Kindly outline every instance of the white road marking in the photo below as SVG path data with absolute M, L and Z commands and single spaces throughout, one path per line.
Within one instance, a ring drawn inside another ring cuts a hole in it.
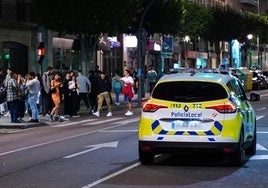
M 268 132 L 266 131 L 257 131 L 258 134 L 268 134 Z
M 95 119 L 89 119 L 85 120 L 79 121 L 74 122 L 64 123 L 51 126 L 52 127 L 61 127 L 73 125 L 80 123 L 89 122 L 95 121 Z
M 96 125 L 101 124 L 106 122 L 109 123 L 112 121 L 115 121 L 120 120 L 125 118 L 108 118 L 110 119 L 101 120 L 95 119 L 95 121 L 94 122 L 84 123 L 81 125 Z
M 83 188 L 90 188 L 95 186 L 114 177 L 121 174 L 134 168 L 140 165 L 139 161 L 138 163 L 136 163 L 130 166 L 120 170 L 114 173 L 109 175 L 94 182 L 82 187 Z
M 257 144 L 256 147 L 257 150 L 261 150 L 268 151 L 266 150 L 268 149 L 263 146 L 259 144 Z
M 136 132 L 139 130 L 105 130 L 103 131 L 99 131 L 101 132 L 105 132 L 110 133 L 108 132 L 113 133 L 120 132 L 118 133 L 127 132 Z
M 42 146 L 55 143 L 79 137 L 84 136 L 91 134 L 93 134 L 101 131 L 106 130 L 117 128 L 122 126 L 124 125 L 117 125 L 113 126 L 104 128 L 97 129 L 93 131 L 86 132 L 84 133 L 71 136 L 59 139 L 53 140 L 51 141 L 38 144 L 25 147 L 9 151 L 1 153 L 0 152 L 0 156 L 2 156 L 13 153 L 30 149 Z
M 138 116 L 137 118 L 129 119 L 124 120 L 119 122 L 114 122 L 111 124 L 120 124 L 118 123 L 122 124 L 126 124 L 134 122 L 136 122 L 140 119 Z
M 268 108 L 265 107 L 257 109 L 257 111 L 267 110 L 266 109 Z
M 268 159 L 268 155 L 255 155 L 251 157 L 250 156 L 249 160 L 267 160 Z
M 256 120 L 259 120 L 263 118 L 265 116 L 256 116 Z
M 106 147 L 117 147 L 118 145 L 118 141 L 114 141 L 116 142 L 112 142 L 106 143 L 98 144 L 86 146 L 84 147 L 94 147 L 90 149 L 89 149 L 79 152 L 63 157 L 63 158 L 68 159 L 84 154 L 98 149 Z

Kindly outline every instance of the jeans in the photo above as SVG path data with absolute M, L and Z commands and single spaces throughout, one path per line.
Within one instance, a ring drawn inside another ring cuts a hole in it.
M 121 88 L 114 88 L 115 96 L 116 94 L 115 102 L 119 103 L 119 97 L 121 92 Z
M 31 95 L 29 98 L 29 102 L 32 113 L 32 119 L 38 119 L 39 115 L 38 106 L 37 108 L 38 95 Z
M 16 100 L 12 101 L 8 102 L 8 103 L 10 107 L 11 121 L 12 122 L 16 122 L 18 117 L 18 106 L 19 100 Z

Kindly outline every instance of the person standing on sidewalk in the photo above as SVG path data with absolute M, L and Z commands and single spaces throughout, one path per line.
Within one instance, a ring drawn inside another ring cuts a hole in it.
M 60 120 L 59 114 L 61 99 L 62 97 L 60 91 L 60 87 L 63 87 L 63 82 L 62 84 L 60 74 L 58 71 L 54 76 L 51 82 L 51 91 L 52 99 L 54 103 L 54 108 L 52 110 L 50 115 L 51 121 L 56 121 Z M 54 117 L 55 115 L 55 119 Z
M 130 72 L 131 74 L 130 70 L 126 69 L 124 72 L 124 77 L 120 78 L 119 80 L 123 81 L 124 82 L 124 86 L 122 87 L 129 87 L 131 90 L 133 96 L 133 93 L 134 79 L 131 77 Z M 127 116 L 129 116 L 133 115 L 131 101 L 132 98 L 131 97 L 129 94 L 124 94 L 124 101 L 126 105 L 128 111 L 124 114 Z
M 104 99 L 105 100 L 108 110 L 107 117 L 111 117 L 112 116 L 111 107 L 110 93 L 112 88 L 111 83 L 111 81 L 109 80 L 104 72 L 101 72 L 100 77 L 99 84 L 99 88 L 97 97 L 98 103 L 97 111 L 94 113 L 92 114 L 98 117 L 100 116 L 100 111 L 102 107 L 103 103 Z
M 8 77 L 6 81 L 7 99 L 7 104 L 8 102 L 10 112 L 11 120 L 12 123 L 20 123 L 20 121 L 18 121 L 18 113 L 19 95 L 19 87 L 17 81 L 17 74 L 13 72 L 12 71 L 9 75 L 9 79 Z
M 34 72 L 30 72 L 29 75 L 29 77 L 26 83 L 26 87 L 30 88 L 29 89 L 29 103 L 32 115 L 32 118 L 27 122 L 39 122 L 39 112 L 37 104 L 38 106 L 39 93 L 41 88 L 40 87 L 40 81 L 36 78 L 36 74 Z
M 41 94 L 42 110 L 43 115 L 49 114 L 51 112 L 53 104 L 52 97 L 51 99 L 50 87 L 51 81 L 50 76 L 52 72 L 53 68 L 50 66 L 48 66 L 46 70 L 47 71 L 43 73 L 42 78 L 42 85 Z
M 79 85 L 78 91 L 79 95 L 79 99 L 78 110 L 79 113 L 80 109 L 80 103 L 82 99 L 84 101 L 88 111 L 89 113 L 89 103 L 88 94 L 91 90 L 91 84 L 89 80 L 86 76 L 82 75 L 82 71 L 80 71 L 82 70 L 78 71 L 77 81 Z
M 116 97 L 115 98 L 115 103 L 117 106 L 120 105 L 119 97 L 122 90 L 122 85 L 123 85 L 122 81 L 118 80 L 121 78 L 118 73 L 118 71 L 115 71 L 115 74 L 113 78 L 112 79 L 112 88 L 114 92 Z

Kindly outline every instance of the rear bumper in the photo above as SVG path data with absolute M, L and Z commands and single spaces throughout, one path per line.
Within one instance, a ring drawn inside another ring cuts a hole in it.
M 200 151 L 207 152 L 215 152 L 225 154 L 232 153 L 238 150 L 239 144 L 237 143 L 216 143 L 186 142 L 164 142 L 158 141 L 160 142 L 146 141 L 139 141 L 139 148 L 144 152 L 151 152 L 155 154 L 171 153 L 190 152 L 202 152 Z

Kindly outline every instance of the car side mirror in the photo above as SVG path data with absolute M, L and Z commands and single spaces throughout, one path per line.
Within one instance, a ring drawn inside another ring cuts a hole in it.
M 256 93 L 252 92 L 254 93 L 250 93 L 250 101 L 259 101 L 260 99 L 260 94 Z

